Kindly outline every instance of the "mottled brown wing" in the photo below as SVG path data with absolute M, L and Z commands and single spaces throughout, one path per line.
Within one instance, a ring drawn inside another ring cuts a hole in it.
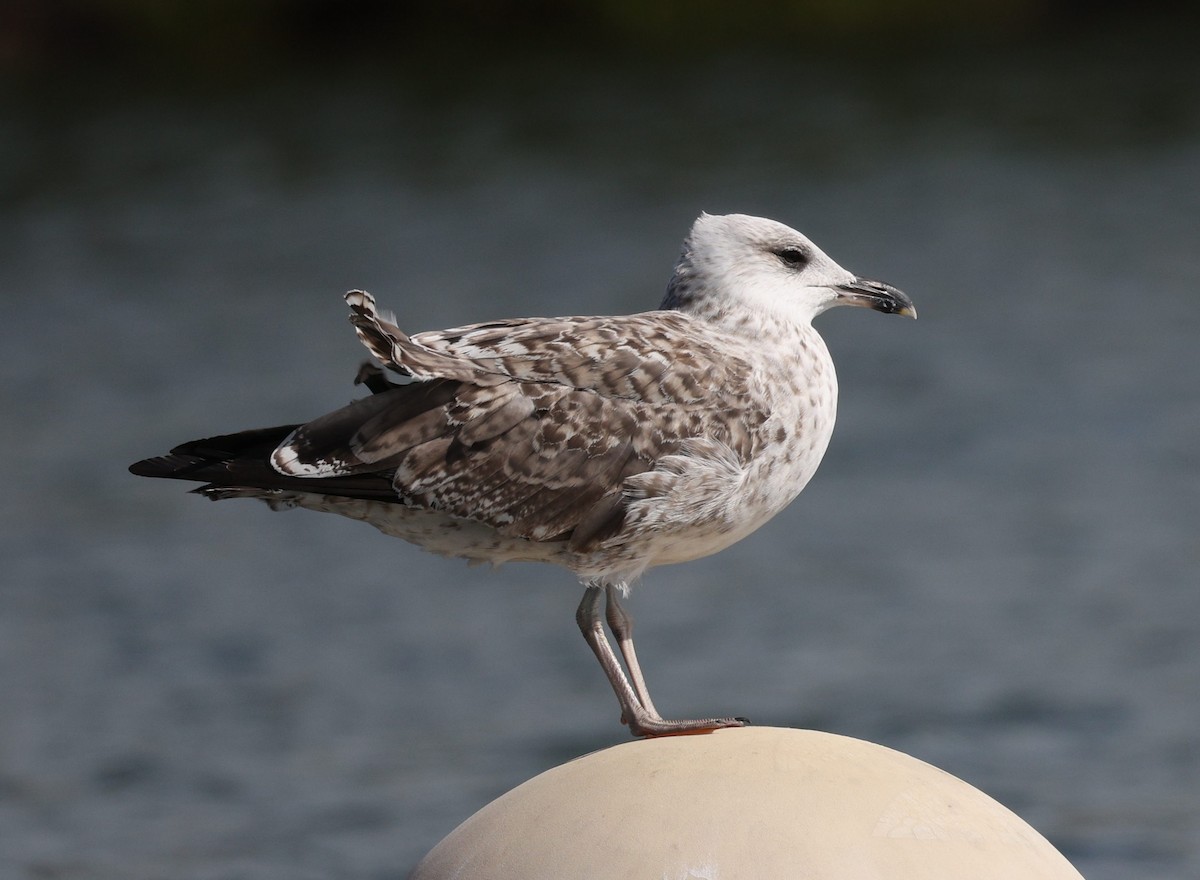
M 407 337 L 363 313 L 367 331 L 355 322 L 373 352 L 386 354 L 388 364 L 420 364 L 413 372 L 426 375 L 445 362 L 449 376 L 386 390 L 299 428 L 276 454 L 276 465 L 289 474 L 317 477 L 392 470 L 397 493 L 407 503 L 486 523 L 504 534 L 541 541 L 569 538 L 576 549 L 584 549 L 619 530 L 624 511 L 623 484 L 628 477 L 652 469 L 661 457 L 677 451 L 687 437 L 707 437 L 724 443 L 745 462 L 753 454 L 757 428 L 768 415 L 750 408 L 749 367 L 735 356 L 716 357 L 716 341 L 703 338 L 706 330 L 671 312 L 621 317 L 509 321 Z

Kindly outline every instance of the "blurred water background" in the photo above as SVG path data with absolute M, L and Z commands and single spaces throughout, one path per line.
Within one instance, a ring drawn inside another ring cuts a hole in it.
M 482 804 L 547 767 L 625 739 L 611 692 L 572 622 L 580 591 L 567 572 L 519 564 L 495 572 L 429 556 L 354 522 L 244 503 L 208 504 L 173 484 L 131 478 L 127 464 L 199 435 L 307 419 L 347 401 L 362 352 L 345 320 L 344 289 L 366 287 L 412 331 L 504 316 L 627 312 L 656 307 L 682 238 L 699 211 L 762 213 L 800 228 L 848 269 L 894 283 L 914 296 L 919 322 L 842 309 L 819 319 L 843 381 L 839 426 L 821 472 L 795 505 L 750 539 L 707 561 L 650 572 L 630 602 L 657 702 L 668 714 L 729 713 L 860 737 L 914 754 L 988 791 L 1040 829 L 1091 880 L 1200 877 L 1200 292 L 1200 74 L 1192 19 L 1152 3 L 1134 18 L 1110 4 L 856 4 L 754 2 L 735 13 L 709 6 L 584 3 L 570 14 L 539 4 L 344 7 L 334 3 L 142 4 L 117 1 L 0 8 L 0 277 L 4 492 L 0 597 L 0 876 L 22 878 L 395 878 Z

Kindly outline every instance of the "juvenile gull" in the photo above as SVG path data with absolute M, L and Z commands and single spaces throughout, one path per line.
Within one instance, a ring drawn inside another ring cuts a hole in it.
M 911 299 L 893 287 L 848 273 L 798 232 L 775 221 L 743 215 L 701 215 L 690 230 L 659 310 L 625 316 L 510 319 L 406 336 L 366 291 L 345 294 L 357 336 L 380 363 L 403 379 L 394 383 L 376 366 L 365 364 L 356 379 L 373 393 L 309 423 L 248 431 L 193 441 L 130 467 L 136 475 L 202 481 L 198 492 L 213 499 L 260 498 L 276 509 L 299 507 L 356 518 L 428 550 L 477 562 L 544 561 L 567 567 L 586 585 L 576 620 L 618 697 L 624 722 L 637 737 L 743 725 L 742 718 L 664 719 L 655 708 L 636 658 L 630 617 L 618 600 L 647 568 L 711 555 L 750 534 L 786 506 L 812 477 L 828 445 L 835 418 L 837 386 L 831 355 L 810 321 L 833 305 L 854 305 L 915 318 Z M 601 601 L 624 666 L 610 644 L 601 620 Z

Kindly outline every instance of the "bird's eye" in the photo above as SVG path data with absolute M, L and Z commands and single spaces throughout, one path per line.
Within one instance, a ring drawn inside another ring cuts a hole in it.
M 784 247 L 775 252 L 778 257 L 790 268 L 800 268 L 807 264 L 809 258 L 807 254 L 801 249 L 794 247 Z

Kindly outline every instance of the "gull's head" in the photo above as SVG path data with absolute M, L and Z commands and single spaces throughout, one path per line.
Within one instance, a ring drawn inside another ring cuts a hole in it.
M 800 233 L 777 221 L 740 214 L 720 215 L 702 214 L 695 222 L 685 243 L 662 305 L 715 320 L 749 311 L 776 315 L 782 319 L 805 323 L 832 306 L 847 305 L 866 307 L 886 313 L 917 317 L 912 301 L 899 290 L 881 282 L 861 278 L 841 267 Z

